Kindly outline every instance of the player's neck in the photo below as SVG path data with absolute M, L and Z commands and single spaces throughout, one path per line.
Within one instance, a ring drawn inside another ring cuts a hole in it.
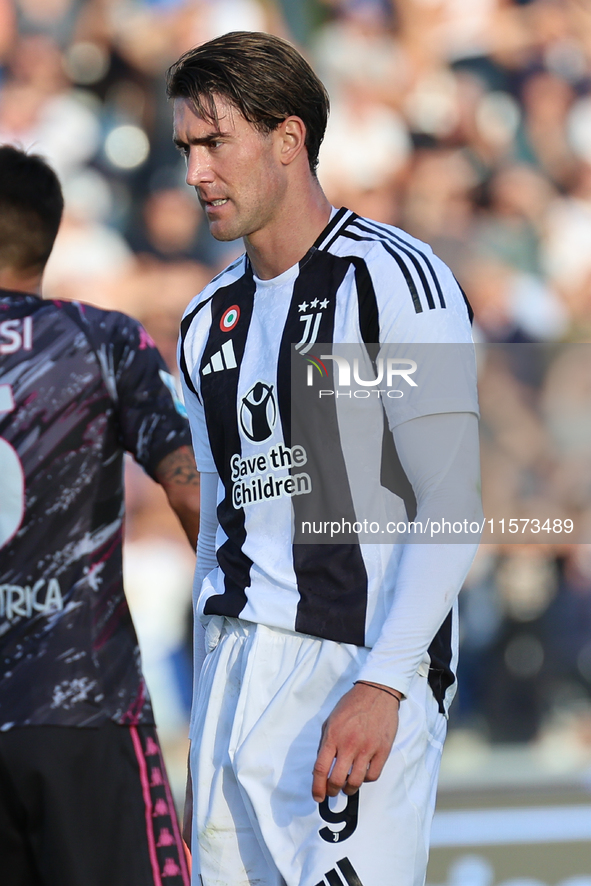
M 40 294 L 42 274 L 37 273 L 28 274 L 21 272 L 17 272 L 10 267 L 0 268 L 0 288 L 2 289 L 36 295 Z
M 272 224 L 252 236 L 245 238 L 245 246 L 255 274 L 261 279 L 271 279 L 278 276 L 301 260 L 326 226 L 330 218 L 331 206 L 315 177 L 302 189 L 293 189 L 282 202 Z

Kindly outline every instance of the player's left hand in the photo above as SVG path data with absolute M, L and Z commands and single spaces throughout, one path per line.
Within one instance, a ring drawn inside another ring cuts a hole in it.
M 313 771 L 312 796 L 316 802 L 322 802 L 326 795 L 334 797 L 342 790 L 348 795 L 355 793 L 363 783 L 377 780 L 388 757 L 398 728 L 398 718 L 399 698 L 376 688 L 379 684 L 372 685 L 358 683 L 341 699 L 323 725 L 319 751 Z

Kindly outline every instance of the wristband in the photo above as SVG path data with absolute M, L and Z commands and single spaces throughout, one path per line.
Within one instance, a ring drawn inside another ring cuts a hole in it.
M 360 684 L 369 686 L 369 687 L 377 689 L 384 692 L 398 700 L 400 705 L 401 700 L 395 692 L 388 688 L 381 686 L 362 680 L 357 680 L 359 681 L 355 681 L 354 685 Z

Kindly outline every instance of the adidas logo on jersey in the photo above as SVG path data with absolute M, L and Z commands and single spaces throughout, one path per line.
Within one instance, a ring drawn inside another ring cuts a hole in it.
M 217 372 L 226 369 L 233 369 L 237 367 L 237 364 L 231 338 L 223 344 L 220 350 L 213 354 L 209 362 L 202 368 L 202 374 L 207 375 L 213 372 Z
M 362 882 L 359 877 L 348 858 L 346 857 L 337 862 L 337 867 L 340 869 L 342 877 L 338 874 L 336 870 L 332 869 L 325 874 L 323 879 L 316 886 L 345 886 L 363 886 Z

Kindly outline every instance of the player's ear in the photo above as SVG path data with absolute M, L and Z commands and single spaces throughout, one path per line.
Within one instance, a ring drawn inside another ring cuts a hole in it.
M 306 129 L 305 125 L 299 116 L 289 116 L 277 128 L 276 133 L 278 137 L 281 162 L 285 165 L 292 163 L 295 159 L 305 149 Z

